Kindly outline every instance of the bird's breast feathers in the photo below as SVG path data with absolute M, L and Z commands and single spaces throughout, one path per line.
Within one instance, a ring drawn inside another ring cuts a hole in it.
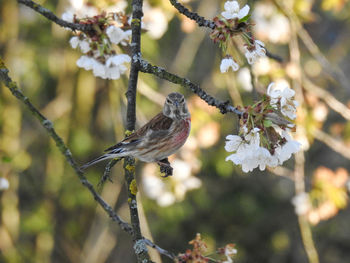
M 170 141 L 173 147 L 177 149 L 183 145 L 186 141 L 189 135 L 191 127 L 191 120 L 189 116 L 188 118 L 184 119 L 174 122 L 173 127 L 171 128 L 173 128 L 172 132 L 169 133 L 171 137 Z

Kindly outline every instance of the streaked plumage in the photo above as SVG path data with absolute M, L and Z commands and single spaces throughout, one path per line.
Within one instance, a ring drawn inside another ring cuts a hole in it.
M 84 169 L 101 161 L 108 159 L 118 158 L 128 156 L 132 156 L 144 162 L 161 162 L 170 155 L 176 152 L 185 142 L 190 132 L 191 118 L 183 95 L 174 91 L 167 96 L 162 112 L 161 112 L 151 119 L 148 123 L 120 142 L 106 150 L 107 153 L 92 161 L 82 166 L 81 169 Z

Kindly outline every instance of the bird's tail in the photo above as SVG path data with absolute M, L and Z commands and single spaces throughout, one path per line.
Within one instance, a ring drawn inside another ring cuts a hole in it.
M 106 154 L 105 154 L 85 164 L 80 167 L 81 170 L 84 170 L 89 167 L 95 164 L 104 160 L 116 158 L 117 157 L 116 154 L 112 154 L 108 153 Z

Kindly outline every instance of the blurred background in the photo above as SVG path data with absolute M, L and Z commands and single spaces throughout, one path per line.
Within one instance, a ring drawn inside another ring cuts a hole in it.
M 161 109 L 166 95 L 172 91 L 182 92 L 187 98 L 192 116 L 192 128 L 190 137 L 179 153 L 171 157 L 175 176 L 165 179 L 160 177 L 159 168 L 153 164 L 137 163 L 138 197 L 143 234 L 162 247 L 177 254 L 191 247 L 188 243 L 199 232 L 208 246 L 208 254 L 229 243 L 235 243 L 238 251 L 235 261 L 249 263 L 318 262 L 313 252 L 317 250 L 319 262 L 343 263 L 350 262 L 350 210 L 347 205 L 348 198 L 350 159 L 350 86 L 348 81 L 350 70 L 350 5 L 348 0 L 310 0 L 240 1 L 251 6 L 255 37 L 264 42 L 268 50 L 282 58 L 282 63 L 264 57 L 251 68 L 238 50 L 231 50 L 241 67 L 238 72 L 220 73 L 219 66 L 224 53 L 209 38 L 210 29 L 196 27 L 195 23 L 181 15 L 165 0 L 147 0 L 144 7 L 144 20 L 149 31 L 142 34 L 142 53 L 147 60 L 172 72 L 188 78 L 212 95 L 222 100 L 230 99 L 234 105 L 249 105 L 261 95 L 271 81 L 286 83 L 296 91 L 296 97 L 299 102 L 296 139 L 302 143 L 303 152 L 290 160 L 281 168 L 244 174 L 240 168 L 224 160 L 230 154 L 224 151 L 225 137 L 237 131 L 237 118 L 232 114 L 222 115 L 216 108 L 208 106 L 189 91 L 150 75 L 141 74 L 138 87 L 137 106 L 137 128 L 142 125 Z M 85 189 L 41 125 L 19 101 L 14 98 L 6 87 L 0 86 L 0 256 L 0 262 L 136 262 L 131 237 L 123 232 L 96 204 L 89 192 Z M 60 28 L 32 10 L 13 1 L 0 0 L 0 54 L 10 71 L 10 75 L 28 97 L 54 125 L 80 165 L 98 156 L 105 149 L 124 137 L 127 77 L 112 81 L 95 78 L 91 72 L 78 68 L 75 63 L 81 54 L 69 46 L 70 31 Z M 107 182 L 100 190 L 103 197 L 123 219 L 128 220 L 129 214 L 122 165 L 118 164 L 112 169 L 112 182 Z M 193 0 L 181 2 L 210 20 L 223 10 L 224 1 Z M 40 0 L 40 4 L 60 15 L 68 9 L 84 8 L 83 2 L 72 0 Z M 123 10 L 130 14 L 130 3 L 122 0 L 96 1 L 92 3 L 100 10 Z M 103 173 L 105 164 L 101 163 L 87 171 L 87 178 L 96 186 Z M 306 206 L 304 215 L 296 215 L 291 199 L 305 192 L 309 193 L 310 203 L 295 198 L 296 207 Z M 150 249 L 154 262 L 171 262 Z

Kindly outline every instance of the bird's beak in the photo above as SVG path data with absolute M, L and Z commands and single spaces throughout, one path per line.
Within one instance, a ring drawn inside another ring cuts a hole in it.
M 179 105 L 178 101 L 175 101 L 174 103 L 177 109 L 179 106 Z

